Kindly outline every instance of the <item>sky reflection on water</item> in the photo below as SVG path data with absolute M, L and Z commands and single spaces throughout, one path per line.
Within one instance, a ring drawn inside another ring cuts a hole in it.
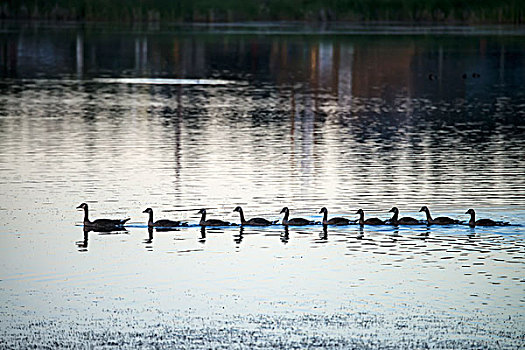
M 418 35 L 308 35 L 286 34 L 260 35 L 198 31 L 134 31 L 99 28 L 14 27 L 4 22 L 0 36 L 0 222 L 0 299 L 6 307 L 0 311 L 1 338 L 6 346 L 72 344 L 147 346 L 225 346 L 242 337 L 244 346 L 304 347 L 308 344 L 419 348 L 424 346 L 470 348 L 523 345 L 523 288 L 525 162 L 524 155 L 525 56 L 519 36 L 499 33 Z M 318 210 L 326 205 L 330 215 L 357 219 L 356 210 L 363 207 L 368 217 L 389 218 L 392 205 L 400 208 L 402 215 L 423 219 L 419 207 L 427 204 L 435 217 L 444 215 L 467 221 L 466 209 L 474 207 L 479 217 L 512 222 L 513 226 L 472 229 L 464 225 L 445 227 L 336 227 L 323 231 L 321 225 L 301 228 L 197 228 L 199 208 L 208 208 L 209 217 L 238 222 L 235 206 L 241 205 L 247 217 L 261 216 L 271 220 L 282 219 L 281 208 L 288 205 L 293 216 L 322 220 Z M 82 202 L 90 203 L 91 217 L 133 218 L 129 229 L 117 232 L 85 232 L 78 226 L 83 214 L 73 209 Z M 154 207 L 156 218 L 188 221 L 192 226 L 169 232 L 147 231 L 144 208 Z M 189 80 L 192 84 L 146 84 L 167 79 Z M 78 319 L 65 336 L 63 322 Z M 225 84 L 193 84 L 203 79 Z

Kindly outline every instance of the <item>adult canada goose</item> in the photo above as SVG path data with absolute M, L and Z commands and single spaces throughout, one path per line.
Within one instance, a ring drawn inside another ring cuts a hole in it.
M 325 225 L 348 225 L 350 224 L 350 220 L 342 217 L 335 217 L 328 220 L 328 212 L 326 207 L 321 208 L 321 209 L 319 213 L 323 213 L 324 214 L 322 224 Z
M 153 221 L 153 210 L 150 208 L 148 208 L 143 211 L 143 213 L 147 213 L 149 214 L 148 227 L 175 227 L 184 225 L 185 224 L 180 221 L 174 221 L 165 219 L 161 220 Z
M 438 217 L 434 219 L 432 219 L 430 212 L 427 206 L 423 206 L 419 211 L 420 212 L 425 212 L 426 214 L 427 224 L 430 225 L 436 224 L 437 225 L 443 225 L 456 224 L 460 221 L 447 217 Z
M 202 209 L 197 213 L 202 214 L 201 219 L 199 223 L 200 226 L 230 226 L 231 224 L 232 223 L 224 221 L 217 219 L 212 219 L 206 220 L 206 209 Z
M 232 211 L 237 212 L 239 212 L 240 215 L 241 225 L 260 226 L 265 226 L 272 225 L 272 222 L 269 221 L 263 218 L 258 217 L 249 219 L 250 220 L 245 220 L 244 214 L 242 209 L 239 205 Z
M 420 224 L 420 222 L 414 218 L 410 217 L 403 217 L 400 219 L 398 219 L 399 213 L 399 211 L 397 207 L 393 207 L 389 212 L 393 212 L 394 213 L 391 219 L 386 222 L 393 225 L 415 225 Z
M 281 210 L 280 214 L 285 213 L 284 217 L 282 221 L 282 225 L 289 226 L 287 225 L 294 226 L 301 226 L 314 224 L 314 221 L 312 221 L 302 218 L 296 218 L 288 219 L 289 217 L 289 210 L 286 206 Z
M 88 215 L 88 205 L 85 203 L 81 203 L 76 209 L 84 209 L 84 218 L 83 223 L 84 227 L 105 229 L 109 228 L 122 227 L 126 222 L 130 220 L 130 218 L 122 219 L 99 219 L 92 221 L 89 220 Z
M 384 221 L 381 220 L 377 218 L 370 218 L 366 220 L 364 220 L 364 211 L 361 209 L 360 209 L 355 213 L 360 215 L 359 222 L 360 225 L 366 225 L 364 224 L 371 225 L 381 225 L 385 224 Z
M 470 227 L 481 226 L 502 226 L 506 224 L 503 222 L 497 222 L 490 219 L 481 219 L 476 221 L 475 218 L 475 214 L 476 216 L 474 209 L 470 209 L 464 214 L 470 214 L 471 216 L 469 223 L 468 223 Z

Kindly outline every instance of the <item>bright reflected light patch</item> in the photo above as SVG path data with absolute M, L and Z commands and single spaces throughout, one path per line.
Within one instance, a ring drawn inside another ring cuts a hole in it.
M 99 78 L 94 80 L 95 82 L 104 83 L 129 84 L 136 84 L 159 85 L 222 85 L 233 84 L 233 82 L 231 81 L 215 79 L 177 79 L 155 78 Z

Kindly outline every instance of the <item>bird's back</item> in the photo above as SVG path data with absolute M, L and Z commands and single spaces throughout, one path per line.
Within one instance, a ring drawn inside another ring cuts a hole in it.
M 400 224 L 407 225 L 415 225 L 420 224 L 419 220 L 409 217 L 404 217 L 398 220 L 399 225 Z
M 91 226 L 103 226 L 101 227 L 108 226 L 121 226 L 125 224 L 126 222 L 130 220 L 130 218 L 126 218 L 128 219 L 121 219 L 123 220 L 117 219 L 97 219 L 90 223 Z
M 313 223 L 314 222 L 306 219 L 300 218 L 294 218 L 289 220 L 288 221 L 287 225 L 308 225 Z
M 499 223 L 490 219 L 481 219 L 476 221 L 476 225 L 481 226 L 495 226 L 500 225 Z
M 244 223 L 244 225 L 264 226 L 267 226 L 272 224 L 271 222 L 263 218 L 252 218 Z
M 370 225 L 383 225 L 384 223 L 385 222 L 377 218 L 370 218 L 366 220 L 365 219 L 364 223 Z
M 201 223 L 202 226 L 229 226 L 230 224 L 231 223 L 227 222 L 217 219 L 210 219 Z
M 459 222 L 458 220 L 447 217 L 438 217 L 432 220 L 433 225 L 434 224 L 439 224 L 443 225 L 452 224 L 456 224 Z
M 327 224 L 330 225 L 346 225 L 350 224 L 350 220 L 345 218 L 339 217 L 334 217 L 327 221 Z
M 154 226 L 161 227 L 174 227 L 182 225 L 180 221 L 175 221 L 164 219 L 163 220 L 159 220 L 155 222 L 154 221 Z

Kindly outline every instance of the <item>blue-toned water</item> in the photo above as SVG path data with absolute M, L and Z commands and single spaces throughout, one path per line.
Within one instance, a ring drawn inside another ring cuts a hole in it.
M 4 23 L 0 24 L 0 348 L 40 347 L 275 348 L 336 347 L 353 348 L 519 348 L 525 346 L 525 204 L 525 53 L 521 28 L 345 26 L 323 29 L 271 24 L 265 31 L 251 26 L 170 26 L 130 28 L 90 25 L 55 26 L 42 24 Z M 467 222 L 466 209 L 475 208 L 478 217 L 510 222 L 510 226 L 469 228 L 466 224 L 445 226 L 402 226 L 288 227 L 198 227 L 199 209 L 207 207 L 207 217 L 239 223 L 238 204 L 248 219 L 259 215 L 271 221 L 282 219 L 281 208 L 290 207 L 291 216 L 321 221 L 320 207 L 328 207 L 329 217 L 340 216 L 355 220 L 360 207 L 368 217 L 390 218 L 390 208 L 398 206 L 402 215 L 424 220 L 420 207 L 427 204 L 434 216 L 448 216 Z M 83 201 L 90 205 L 90 218 L 131 218 L 127 229 L 113 232 L 83 232 L 83 213 L 75 209 Z M 183 220 L 190 226 L 165 232 L 147 229 L 145 208 L 153 207 L 155 219 Z

